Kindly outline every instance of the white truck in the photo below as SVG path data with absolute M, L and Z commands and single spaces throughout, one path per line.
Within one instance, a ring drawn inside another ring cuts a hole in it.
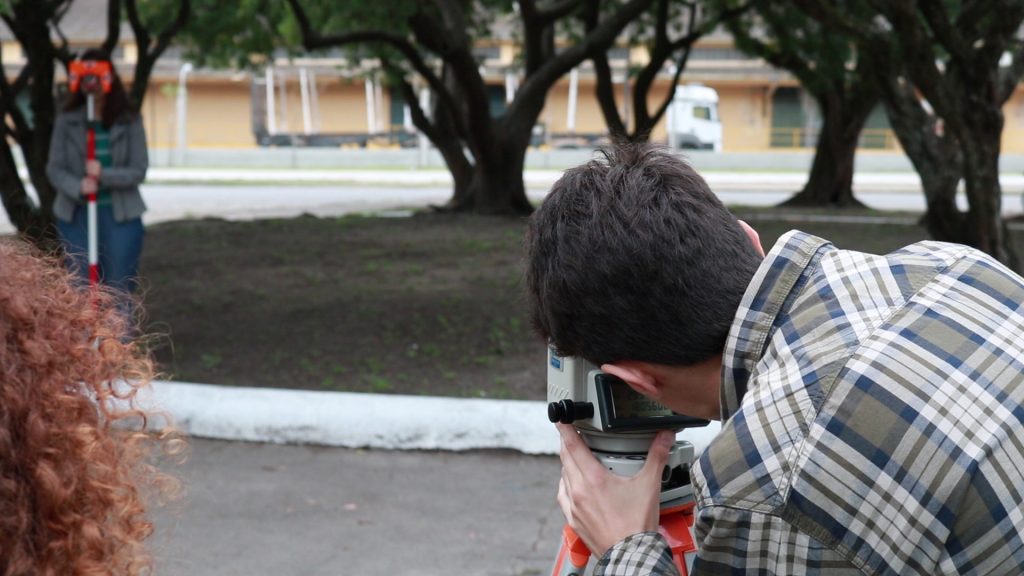
M 667 121 L 668 143 L 671 148 L 700 149 L 722 152 L 722 127 L 718 112 L 718 94 L 714 89 L 700 84 L 690 83 L 677 86 L 672 101 L 667 110 Z

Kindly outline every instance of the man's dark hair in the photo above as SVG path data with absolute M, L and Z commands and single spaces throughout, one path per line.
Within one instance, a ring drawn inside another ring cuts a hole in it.
M 565 172 L 530 220 L 527 236 L 527 278 L 533 326 L 561 355 L 581 357 L 599 364 L 624 360 L 636 360 L 669 365 L 691 365 L 720 354 L 744 292 L 762 259 L 737 221 L 691 166 L 662 146 L 629 143 L 602 149 L 603 157 Z

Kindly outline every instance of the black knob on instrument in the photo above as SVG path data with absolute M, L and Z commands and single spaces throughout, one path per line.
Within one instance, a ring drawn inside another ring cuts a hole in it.
M 594 408 L 592 403 L 586 402 L 575 402 L 568 399 L 557 402 L 548 403 L 548 417 L 551 422 L 558 422 L 570 424 L 578 420 L 592 418 L 594 414 Z

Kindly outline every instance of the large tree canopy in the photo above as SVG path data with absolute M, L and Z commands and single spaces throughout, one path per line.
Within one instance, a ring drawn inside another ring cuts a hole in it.
M 861 205 L 854 197 L 852 187 L 855 153 L 863 126 L 878 100 L 876 83 L 868 61 L 859 57 L 851 39 L 835 30 L 830 30 L 789 3 L 753 0 L 753 10 L 727 23 L 739 48 L 793 74 L 816 102 L 823 120 L 808 181 L 803 189 L 786 203 L 792 205 L 828 206 L 844 207 Z
M 533 210 L 525 194 L 522 175 L 526 152 L 549 89 L 565 74 L 590 57 L 605 52 L 616 40 L 623 28 L 651 6 L 654 0 L 627 0 L 603 11 L 587 32 L 568 44 L 556 36 L 559 26 L 600 5 L 599 0 L 518 0 L 451 0 L 378 2 L 311 0 L 286 0 L 291 15 L 282 18 L 280 2 L 249 0 L 223 7 L 213 0 L 201 0 L 222 16 L 217 33 L 212 19 L 208 34 L 193 33 L 190 37 L 197 52 L 220 61 L 259 65 L 275 49 L 295 50 L 299 45 L 310 52 L 346 48 L 350 65 L 382 74 L 403 97 L 415 126 L 429 138 L 444 158 L 454 178 L 454 194 L 444 209 L 494 214 L 525 214 Z M 500 23 L 517 43 L 518 89 L 502 111 L 493 113 L 485 76 L 475 50 L 478 39 L 495 34 L 495 23 Z M 430 105 L 423 107 L 417 94 L 422 88 L 430 91 Z M 258 13 L 257 26 L 242 25 Z
M 1002 106 L 1017 87 L 1024 69 L 1024 42 L 1020 31 L 1024 18 L 1024 1 L 1016 0 L 1002 3 L 998 11 L 985 2 L 946 0 L 848 0 L 837 3 L 824 0 L 797 0 L 797 4 L 820 21 L 855 38 L 861 50 L 884 73 L 880 82 L 892 124 L 921 176 L 929 205 L 926 223 L 937 239 L 964 243 L 981 249 L 1018 270 L 1020 262 L 1014 251 L 1001 212 L 1002 191 L 999 180 L 999 160 L 1004 120 Z M 955 205 L 956 184 L 962 171 L 969 210 L 962 212 Z

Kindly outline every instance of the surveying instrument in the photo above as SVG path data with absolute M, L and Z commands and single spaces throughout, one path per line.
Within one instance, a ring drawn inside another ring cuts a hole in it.
M 664 429 L 680 430 L 685 428 L 707 426 L 708 421 L 678 414 L 664 406 L 639 394 L 621 379 L 603 372 L 596 366 L 580 358 L 560 357 L 549 347 L 547 372 L 548 392 L 548 417 L 551 422 L 573 424 L 596 458 L 610 471 L 621 476 L 633 476 L 643 468 L 650 447 L 658 431 Z M 694 458 L 694 446 L 687 441 L 677 441 L 671 449 L 668 461 L 662 475 L 659 532 L 669 544 L 675 564 L 681 575 L 688 576 L 696 548 L 692 535 L 694 499 L 689 470 Z M 572 528 L 565 524 L 562 539 L 551 576 L 582 576 L 596 560 Z
M 97 89 L 105 94 L 110 92 L 112 85 L 112 70 L 109 62 L 89 60 L 74 60 L 69 65 L 69 89 L 74 93 L 81 90 L 85 93 L 87 110 L 86 161 L 96 160 L 96 138 L 95 125 L 96 121 L 95 96 Z M 88 270 L 90 286 L 95 286 L 99 280 L 99 264 L 97 206 L 97 192 L 86 195 L 87 209 Z M 99 186 L 97 181 L 97 191 Z

